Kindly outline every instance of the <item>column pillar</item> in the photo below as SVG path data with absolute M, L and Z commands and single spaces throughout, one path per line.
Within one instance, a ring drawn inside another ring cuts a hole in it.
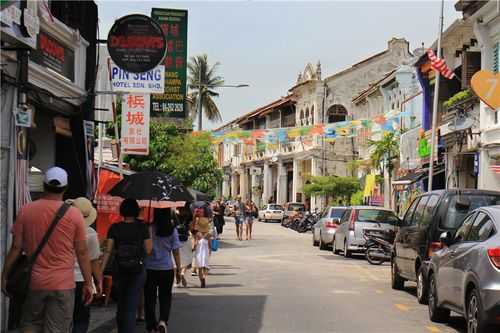
M 286 203 L 287 193 L 287 174 L 286 169 L 282 161 L 279 161 L 277 168 L 277 204 L 284 204 Z
M 230 196 L 230 187 L 231 187 L 230 183 L 231 175 L 224 174 L 223 178 L 222 187 L 222 196 L 226 198 Z
M 262 200 L 263 204 L 268 204 L 269 199 L 271 195 L 272 189 L 272 173 L 268 162 L 264 162 L 263 175 L 263 183 Z
M 237 181 L 238 180 L 236 172 L 231 175 L 231 196 L 233 199 L 239 194 L 237 188 L 238 190 L 238 186 Z
M 319 195 L 312 195 L 311 198 L 311 211 L 315 211 L 316 210 L 321 211 L 323 207 L 323 200 L 324 200 L 323 196 Z M 313 176 L 317 176 L 321 175 L 321 172 L 322 162 L 320 159 L 316 158 L 312 158 L 311 161 L 311 175 Z
M 241 170 L 240 168 L 240 194 L 242 201 L 246 201 L 248 199 L 247 195 L 248 187 L 248 181 L 247 170 L 246 168 L 242 168 Z
M 302 170 L 302 161 L 294 158 L 293 163 L 293 185 L 292 187 L 293 191 L 292 195 L 292 199 L 295 203 L 299 201 L 297 195 L 298 192 L 301 192 L 302 186 L 301 172 Z M 303 197 L 302 200 L 300 201 L 303 201 Z

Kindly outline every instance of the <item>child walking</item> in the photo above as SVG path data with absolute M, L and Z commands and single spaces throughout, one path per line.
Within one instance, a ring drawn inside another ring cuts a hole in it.
M 198 269 L 198 275 L 200 280 L 201 288 L 206 288 L 206 280 L 208 275 L 209 265 L 209 258 L 211 254 L 211 246 L 210 246 L 212 237 L 209 231 L 209 222 L 208 218 L 199 218 L 197 225 L 197 229 L 198 231 L 195 238 L 195 257 L 196 265 Z

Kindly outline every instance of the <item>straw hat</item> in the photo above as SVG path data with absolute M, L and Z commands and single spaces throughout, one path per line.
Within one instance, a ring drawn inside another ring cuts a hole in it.
M 199 217 L 197 222 L 196 225 L 196 229 L 200 232 L 204 233 L 209 232 L 209 219 L 205 217 Z
M 91 202 L 91 201 L 84 197 L 79 197 L 79 198 L 72 200 L 68 200 L 68 202 L 72 204 L 75 208 L 79 209 L 82 214 L 83 215 L 86 226 L 88 226 L 92 225 L 95 221 L 97 216 L 97 212 L 95 208 L 93 206 Z

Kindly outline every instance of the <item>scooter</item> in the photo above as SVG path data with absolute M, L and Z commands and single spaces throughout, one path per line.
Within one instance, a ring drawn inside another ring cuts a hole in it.
M 318 215 L 315 213 L 305 212 L 307 213 L 302 213 L 295 216 L 291 223 L 288 225 L 290 229 L 294 230 L 300 233 L 304 233 L 308 231 L 312 230 L 312 226 L 318 221 Z
M 383 229 L 370 229 L 368 228 L 363 230 L 363 236 L 366 240 L 366 248 L 365 255 L 368 262 L 373 265 L 379 265 L 387 261 L 390 261 L 394 240 L 396 234 L 394 230 L 390 229 L 389 230 Z

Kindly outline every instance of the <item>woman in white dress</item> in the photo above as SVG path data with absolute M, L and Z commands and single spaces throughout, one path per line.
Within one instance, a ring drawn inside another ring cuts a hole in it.
M 201 288 L 206 288 L 206 280 L 208 275 L 209 265 L 209 258 L 211 254 L 211 247 L 210 245 L 212 237 L 209 231 L 210 231 L 209 220 L 206 218 L 199 218 L 197 225 L 198 232 L 195 237 L 195 257 L 196 265 L 198 269 L 198 275 L 200 280 Z

